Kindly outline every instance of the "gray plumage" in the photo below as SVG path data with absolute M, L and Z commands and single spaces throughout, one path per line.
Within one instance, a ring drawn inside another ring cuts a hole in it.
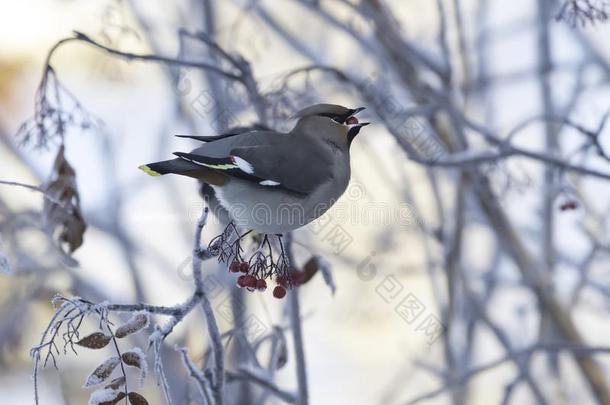
M 327 104 L 319 104 L 300 111 L 295 117 L 298 121 L 292 131 L 285 133 L 257 130 L 231 135 L 219 136 L 188 153 L 177 153 L 178 159 L 144 165 L 141 169 L 152 175 L 174 173 L 202 179 L 213 187 L 218 198 L 238 226 L 262 233 L 283 233 L 303 226 L 325 213 L 344 192 L 349 182 L 350 176 L 349 150 L 352 140 L 365 123 L 360 123 L 352 116 L 362 110 Z

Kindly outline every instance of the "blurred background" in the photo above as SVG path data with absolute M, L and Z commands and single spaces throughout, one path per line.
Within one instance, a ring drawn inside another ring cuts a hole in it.
M 331 273 L 317 274 L 298 290 L 305 362 L 296 361 L 290 301 L 273 299 L 271 292 L 249 293 L 237 289 L 224 264 L 212 259 L 203 263 L 212 303 L 224 339 L 227 371 L 254 367 L 245 352 L 256 346 L 256 357 L 265 365 L 274 350 L 256 344 L 272 340 L 286 342 L 285 365 L 265 368 L 265 375 L 300 404 L 410 404 L 609 403 L 610 269 L 610 129 L 604 125 L 610 106 L 610 31 L 606 1 L 498 0 L 185 0 L 170 2 L 134 0 L 31 0 L 4 4 L 0 13 L 0 179 L 0 253 L 0 388 L 3 404 L 33 403 L 32 362 L 29 354 L 56 311 L 51 304 L 53 295 L 78 296 L 96 303 L 178 305 L 192 294 L 191 254 L 193 234 L 204 203 L 195 180 L 179 177 L 148 178 L 136 167 L 194 147 L 196 141 L 174 138 L 175 134 L 215 135 L 232 127 L 261 123 L 279 130 L 290 130 L 292 113 L 318 101 L 367 108 L 359 118 L 374 123 L 361 132 L 351 149 L 352 182 L 344 196 L 323 218 L 293 234 L 293 250 L 299 267 L 315 254 L 330 263 Z M 162 352 L 173 403 L 204 403 L 173 345 L 187 346 L 192 360 L 201 367 L 209 346 L 205 319 L 195 310 L 168 335 Z M 82 388 L 87 375 L 111 352 L 82 350 L 57 356 L 58 370 L 49 365 L 39 375 L 40 404 L 83 404 L 93 390 Z M 228 381 L 225 391 L 227 404 L 282 403 L 286 400 L 244 377 Z M 154 405 L 166 401 L 156 383 L 149 350 L 150 374 L 140 391 Z M 206 243 L 224 229 L 223 219 L 213 216 L 203 231 Z M 237 319 L 248 326 L 240 343 L 230 337 Z M 307 369 L 306 397 L 296 371 L 301 365 Z M 73 208 L 70 218 L 57 211 L 57 199 Z M 145 335 L 124 343 L 146 348 Z M 168 318 L 155 315 L 151 322 L 162 325 Z M 38 189 L 34 190 L 5 182 L 18 182 Z M 53 49 L 59 40 L 77 37 Z

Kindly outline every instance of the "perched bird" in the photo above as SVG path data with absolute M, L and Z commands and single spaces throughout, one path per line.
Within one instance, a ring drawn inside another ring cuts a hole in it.
M 181 136 L 205 142 L 189 153 L 175 152 L 177 158 L 138 167 L 149 175 L 156 176 L 172 173 L 196 178 L 212 186 L 219 200 L 237 226 L 265 234 L 282 234 L 303 226 L 324 214 L 346 190 L 350 177 L 350 147 L 358 132 L 369 122 L 359 122 L 355 115 L 365 108 L 352 109 L 332 104 L 316 104 L 300 111 L 294 116 L 298 120 L 291 132 L 283 133 L 267 130 L 240 131 L 214 136 Z

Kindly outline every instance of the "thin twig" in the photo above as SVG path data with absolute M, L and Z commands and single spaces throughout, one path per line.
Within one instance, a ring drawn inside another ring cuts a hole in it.
M 225 378 L 224 365 L 224 351 L 221 334 L 216 321 L 210 301 L 207 295 L 203 284 L 201 264 L 201 260 L 197 254 L 201 249 L 201 236 L 202 230 L 207 221 L 209 211 L 206 206 L 198 222 L 195 234 L 193 253 L 193 272 L 195 284 L 195 296 L 199 297 L 206 321 L 211 344 L 213 349 L 215 368 L 212 390 L 216 405 L 222 405 L 224 402 L 224 382 Z
M 472 369 L 465 372 L 458 378 L 452 381 L 448 381 L 446 385 L 437 389 L 421 395 L 405 403 L 405 405 L 414 405 L 423 401 L 431 399 L 454 387 L 465 384 L 468 380 L 479 374 L 490 370 L 510 361 L 517 361 L 521 358 L 527 358 L 538 352 L 551 352 L 555 353 L 564 351 L 569 352 L 577 356 L 583 355 L 602 354 L 610 354 L 610 347 L 579 346 L 567 343 L 558 343 L 556 344 L 537 344 L 525 349 L 508 354 L 505 356 Z
M 46 192 L 42 187 L 28 184 L 19 182 L 0 180 L 0 184 L 5 185 L 11 186 L 15 186 L 29 189 L 29 190 L 41 193 L 44 198 L 51 202 L 60 206 L 65 209 L 67 209 L 64 204 L 64 203 L 50 195 L 46 193 Z
M 78 40 L 92 45 L 113 55 L 121 57 L 130 60 L 136 60 L 156 62 L 172 65 L 205 69 L 235 81 L 243 81 L 241 76 L 228 72 L 216 66 L 206 62 L 198 61 L 193 61 L 150 54 L 139 54 L 121 51 L 108 47 L 95 41 L 85 34 L 75 31 L 75 37 L 71 40 Z
M 294 348 L 295 352 L 297 380 L 298 381 L 299 405 L 306 405 L 309 403 L 307 375 L 303 335 L 301 321 L 299 297 L 299 288 L 297 287 L 291 290 L 289 294 L 290 308 L 290 322 L 292 330 Z M 292 250 L 292 233 L 286 234 L 285 250 L 289 259 L 291 267 L 294 267 L 295 260 Z

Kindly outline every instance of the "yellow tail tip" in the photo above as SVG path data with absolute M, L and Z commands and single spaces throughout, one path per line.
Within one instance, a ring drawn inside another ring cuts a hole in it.
M 151 176 L 160 176 L 161 174 L 153 170 L 149 167 L 146 165 L 142 165 L 138 167 L 138 168 L 147 174 Z

